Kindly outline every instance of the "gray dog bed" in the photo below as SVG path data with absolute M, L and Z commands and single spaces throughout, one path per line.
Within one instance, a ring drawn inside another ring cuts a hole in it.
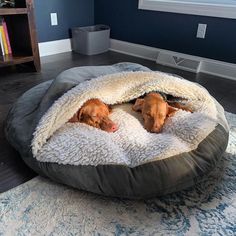
M 154 72 L 143 66 L 131 63 L 120 63 L 112 66 L 84 67 L 73 68 L 62 73 L 54 80 L 43 83 L 31 89 L 21 96 L 10 111 L 6 122 L 6 135 L 9 141 L 20 153 L 24 161 L 35 171 L 56 181 L 84 190 L 104 195 L 131 198 L 146 198 L 177 191 L 190 186 L 199 181 L 213 169 L 225 150 L 228 142 L 228 127 L 223 108 L 204 88 L 199 85 L 175 76 L 159 72 Z M 145 94 L 153 91 L 157 91 L 184 98 L 187 104 L 194 112 L 179 111 L 165 123 L 162 133 L 158 134 L 149 133 L 143 128 L 142 119 L 139 113 L 132 111 L 131 106 L 128 102 Z M 113 105 L 112 120 L 118 124 L 119 130 L 114 133 L 108 133 L 81 123 L 71 123 L 67 122 L 85 101 L 92 98 L 98 98 L 108 104 Z

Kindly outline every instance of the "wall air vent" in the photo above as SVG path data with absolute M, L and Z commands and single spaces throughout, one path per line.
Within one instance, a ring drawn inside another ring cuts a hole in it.
M 156 63 L 159 64 L 176 68 L 182 69 L 188 71 L 195 72 L 195 73 L 199 72 L 200 65 L 201 61 L 199 60 L 195 60 L 183 57 L 184 56 L 175 54 L 177 55 L 172 54 L 162 51 L 161 50 L 158 54 L 157 58 Z

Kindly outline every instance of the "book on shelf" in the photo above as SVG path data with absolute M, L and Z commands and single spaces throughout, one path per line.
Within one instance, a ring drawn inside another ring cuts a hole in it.
M 8 30 L 7 25 L 4 19 L 4 18 L 1 17 L 0 20 L 0 36 L 1 52 L 2 50 L 1 54 L 4 55 L 12 54 L 12 51 L 9 38 Z
M 8 30 L 7 25 L 3 17 L 2 25 L 3 23 L 3 28 L 5 33 L 7 44 L 9 54 L 12 54 L 12 51 L 9 38 Z
M 2 35 L 0 30 L 0 48 L 1 48 L 0 52 L 3 57 L 5 54 L 5 52 L 3 44 L 3 40 Z

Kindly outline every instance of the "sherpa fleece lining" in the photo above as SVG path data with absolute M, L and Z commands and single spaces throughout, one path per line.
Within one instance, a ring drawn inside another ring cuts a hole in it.
M 159 72 L 125 72 L 99 77 L 93 80 L 83 82 L 70 90 L 57 100 L 44 115 L 41 119 L 35 130 L 32 142 L 32 149 L 34 157 L 39 161 L 48 162 L 55 162 L 61 164 L 84 165 L 115 164 L 123 164 L 131 167 L 155 160 L 165 158 L 195 149 L 201 141 L 207 137 L 224 118 L 223 109 L 210 95 L 207 90 L 195 83 L 167 74 Z M 75 124 L 66 123 L 83 104 L 88 100 L 92 98 L 97 98 L 108 104 L 114 105 L 124 103 L 139 97 L 151 91 L 158 91 L 178 97 L 187 98 L 187 105 L 195 112 L 191 113 L 183 111 L 178 112 L 166 122 L 163 132 L 159 134 L 152 134 L 147 132 L 143 127 L 138 113 L 132 112 L 129 105 L 116 105 L 113 111 L 111 117 L 119 126 L 119 130 L 114 133 L 108 133 L 84 124 L 77 123 Z

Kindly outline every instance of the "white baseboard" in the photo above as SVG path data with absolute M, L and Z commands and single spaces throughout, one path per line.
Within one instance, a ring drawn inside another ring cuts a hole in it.
M 161 49 L 132 43 L 127 42 L 113 39 L 111 39 L 111 46 L 110 50 L 113 51 L 138 57 L 154 61 L 156 61 L 161 64 L 185 70 L 192 71 L 197 73 L 200 72 L 218 76 L 231 79 L 236 80 L 236 64 L 224 62 L 206 58 L 194 56 L 186 54 Z M 196 71 L 181 67 L 177 64 L 174 64 L 167 61 L 166 62 L 162 61 L 157 61 L 157 59 L 159 54 L 166 55 L 171 55 L 176 57 L 181 58 L 187 59 L 195 61 L 199 61 L 199 65 Z
M 111 39 L 110 50 L 113 51 L 138 57 L 146 59 L 153 61 L 157 61 L 157 63 L 164 65 L 170 66 L 176 68 L 194 72 L 201 72 L 222 77 L 231 79 L 236 80 L 236 64 L 229 63 L 215 60 L 186 54 L 170 51 L 138 44 L 131 43 L 119 40 Z M 65 39 L 40 43 L 39 44 L 39 51 L 41 57 L 46 56 L 72 51 L 71 43 L 71 39 Z M 170 56 L 174 56 L 178 58 L 182 58 L 200 62 L 199 63 L 199 66 L 194 70 L 182 67 L 178 63 L 176 64 L 171 63 L 168 59 Z M 158 56 L 162 55 L 162 57 L 167 58 L 167 60 L 158 60 Z
M 39 51 L 40 57 L 52 55 L 60 53 L 68 52 L 72 50 L 71 45 L 71 40 L 69 39 L 62 39 L 64 40 L 60 40 L 45 42 L 39 43 Z
M 158 49 L 153 47 L 146 46 L 138 44 L 131 43 L 123 41 L 112 39 L 110 41 L 110 50 L 113 51 L 125 54 L 150 60 L 155 61 L 156 61 L 158 54 Z

